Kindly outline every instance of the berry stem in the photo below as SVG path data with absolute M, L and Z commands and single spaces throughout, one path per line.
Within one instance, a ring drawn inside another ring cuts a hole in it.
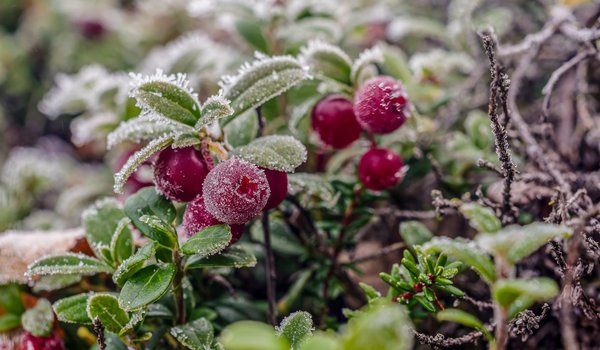
M 200 151 L 204 160 L 209 171 L 213 169 L 214 167 L 214 162 L 211 156 L 209 146 L 209 139 L 204 137 L 201 141 L 200 147 L 201 147 Z
M 173 250 L 173 261 L 176 266 L 177 270 L 174 280 L 173 285 L 173 292 L 175 296 L 176 302 L 176 316 L 177 324 L 184 324 L 186 321 L 186 314 L 182 282 L 184 274 L 182 263 L 182 257 L 178 250 Z
M 265 124 L 265 119 L 262 113 L 262 106 L 260 106 L 256 108 L 256 111 L 258 123 L 257 137 L 259 137 L 263 136 Z
M 276 313 L 276 297 L 275 293 L 276 275 L 273 252 L 272 252 L 269 222 L 269 211 L 264 211 L 262 215 L 262 225 L 264 237 L 265 259 L 265 263 L 267 288 L 268 310 L 268 322 L 274 326 L 277 324 Z

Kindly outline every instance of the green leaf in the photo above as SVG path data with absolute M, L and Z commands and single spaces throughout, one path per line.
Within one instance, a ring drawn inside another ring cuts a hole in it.
M 405 242 L 407 247 L 412 247 L 416 245 L 420 245 L 430 240 L 433 236 L 429 229 L 423 224 L 417 221 L 408 221 L 400 223 L 400 234 Z
M 275 97 L 281 94 L 309 77 L 306 69 L 297 59 L 290 56 L 273 56 L 275 57 L 261 58 L 256 60 L 251 64 L 246 64 L 241 68 L 236 76 L 230 77 L 225 77 L 220 84 L 223 89 L 225 98 L 229 99 L 234 110 L 234 117 L 251 109 L 255 109 Z
M 479 232 L 491 233 L 498 232 L 502 227 L 500 220 L 496 216 L 493 210 L 478 204 L 472 203 L 467 203 L 462 205 L 459 210 L 469 221 L 470 225 Z
M 271 326 L 255 321 L 239 321 L 227 326 L 220 335 L 219 340 L 225 349 L 230 350 L 289 350 L 290 346 L 286 339 L 278 337 Z
M 40 276 L 34 283 L 35 283 L 32 289 L 34 293 L 39 294 L 43 292 L 48 292 L 53 291 L 67 287 L 75 284 L 81 281 L 82 276 L 78 274 L 55 274 L 53 275 Z
M 154 235 L 153 239 L 158 243 L 166 247 L 170 248 L 174 248 L 178 244 L 177 237 L 177 233 L 174 227 L 170 224 L 163 222 L 159 217 L 152 215 L 145 215 L 141 217 L 140 216 L 139 220 L 153 229 Z
M 294 195 L 302 193 L 306 194 L 309 197 L 315 197 L 320 205 L 324 204 L 332 206 L 336 203 L 339 197 L 339 194 L 327 179 L 323 176 L 317 174 L 303 173 L 296 173 L 292 174 L 288 174 L 289 192 Z
M 8 313 L 18 315 L 20 316 L 25 310 L 20 294 L 20 288 L 18 284 L 10 284 L 0 285 L 0 306 Z
M 21 326 L 21 316 L 19 315 L 7 313 L 1 316 L 0 317 L 0 332 L 6 332 L 17 327 Z
M 255 19 L 251 20 L 245 19 L 238 19 L 235 24 L 235 27 L 242 38 L 243 38 L 255 49 L 261 52 L 265 53 L 269 53 L 269 46 L 264 34 L 262 31 L 263 26 Z
M 127 311 L 131 311 L 139 309 L 156 301 L 169 290 L 177 269 L 174 264 L 165 264 L 163 265 L 151 265 L 144 268 L 139 271 L 126 281 L 119 295 L 119 305 Z
M 204 318 L 200 318 L 187 324 L 171 328 L 170 333 L 174 337 L 183 345 L 187 348 L 193 350 L 205 350 L 210 349 L 214 341 L 214 330 L 212 324 Z
M 258 119 L 255 110 L 250 110 L 245 113 L 240 115 L 227 124 L 223 129 L 228 144 L 235 148 L 246 145 L 256 138 L 258 130 Z
M 310 67 L 311 72 L 321 79 L 327 79 L 347 85 L 351 85 L 351 80 L 350 76 L 351 68 L 351 60 L 345 52 L 338 47 L 318 40 L 310 41 L 307 46 L 301 49 L 300 59 Z
M 220 119 L 224 118 L 233 114 L 234 112 L 230 105 L 229 101 L 224 98 L 220 95 L 214 95 L 207 99 L 202 107 L 202 117 L 198 121 L 195 126 L 195 130 L 200 130 L 200 128 L 204 126 L 212 123 Z
M 140 310 L 136 310 L 130 314 L 130 318 L 127 324 L 120 330 L 118 334 L 119 336 L 123 336 L 134 331 L 137 326 L 144 320 L 146 314 L 146 310 L 144 309 L 138 309 Z
M 483 333 L 490 342 L 494 342 L 494 338 L 491 334 L 479 319 L 475 316 L 462 310 L 450 308 L 445 310 L 439 311 L 436 315 L 437 319 L 441 321 L 446 321 L 455 322 L 463 325 L 467 327 L 473 328 Z
M 382 51 L 379 47 L 372 47 L 372 48 L 365 50 L 360 54 L 358 58 L 353 64 L 351 68 L 351 80 L 354 84 L 358 85 L 362 81 L 366 79 L 367 71 L 366 73 L 366 69 L 377 63 L 383 63 L 384 59 Z M 376 74 L 376 71 L 371 72 Z
M 282 320 L 279 326 L 276 330 L 277 336 L 287 339 L 291 346 L 291 349 L 298 349 L 308 337 L 312 336 L 313 328 L 313 323 L 311 315 L 308 313 L 303 311 L 299 311 L 289 315 Z
M 114 333 L 118 333 L 126 326 L 129 321 L 129 315 L 119 305 L 117 298 L 111 294 L 93 294 L 88 298 L 87 305 L 87 311 L 88 315 L 91 320 L 98 318 L 107 331 Z
M 207 257 L 201 257 L 191 256 L 186 263 L 186 270 L 208 267 L 235 267 L 233 268 L 251 267 L 255 266 L 257 262 L 256 257 L 250 252 L 245 249 L 238 246 L 232 246 L 227 250 L 220 254 Z
M 315 335 L 309 338 L 304 342 L 300 348 L 300 350 L 341 350 L 338 340 L 335 333 L 329 332 L 328 333 L 322 332 L 316 332 Z
M 152 215 L 169 224 L 173 222 L 176 216 L 176 211 L 173 205 L 168 199 L 156 192 L 155 188 L 149 187 L 140 190 L 126 200 L 124 208 L 125 213 L 132 221 L 135 227 L 139 229 L 141 233 L 165 246 L 170 247 L 173 242 L 171 237 L 141 221 L 140 218 L 145 215 Z
M 200 107 L 195 96 L 187 86 L 184 75 L 178 75 L 176 79 L 180 81 L 176 82 L 162 81 L 149 78 L 149 81 L 137 84 L 132 91 L 132 96 L 136 99 L 139 106 L 146 110 L 158 115 L 193 127 L 200 116 Z
M 438 289 L 458 297 L 461 297 L 465 295 L 465 293 L 458 288 L 453 286 L 454 285 L 443 285 L 437 284 L 436 287 Z
M 150 242 L 145 245 L 139 249 L 136 253 L 121 263 L 113 275 L 113 281 L 118 285 L 122 287 L 126 280 L 142 268 L 145 262 L 150 259 L 155 255 L 156 251 L 156 242 Z
M 489 283 L 493 282 L 496 278 L 494 265 L 488 254 L 473 242 L 461 238 L 451 239 L 444 237 L 437 237 L 426 243 L 423 247 L 424 252 L 428 253 L 437 252 L 441 252 L 468 265 L 480 274 L 485 281 Z
M 83 212 L 82 219 L 85 230 L 87 241 L 98 257 L 103 255 L 99 252 L 101 247 L 110 247 L 113 236 L 121 221 L 125 216 L 120 204 L 114 198 L 107 198 L 96 201 L 94 205 L 87 209 Z
M 514 317 L 520 312 L 528 308 L 535 302 L 546 301 L 554 297 L 560 292 L 557 284 L 553 279 L 542 277 L 529 279 L 514 279 L 500 280 L 495 283 L 492 290 L 492 295 L 495 301 L 503 307 L 508 309 L 510 318 Z
M 347 329 L 343 337 L 343 350 L 349 350 L 369 349 L 388 350 L 405 350 L 412 349 L 413 339 L 410 319 L 401 305 L 386 304 L 376 305 L 364 312 L 361 312 L 348 323 Z
M 110 244 L 111 254 L 114 260 L 117 265 L 128 258 L 133 254 L 134 249 L 132 232 L 128 226 L 131 221 L 129 218 L 123 217 L 119 222 L 113 236 Z
M 263 168 L 285 172 L 292 172 L 300 165 L 306 161 L 307 157 L 307 151 L 303 144 L 291 136 L 272 135 L 262 137 L 255 140 L 249 144 L 235 149 L 232 153 L 237 157 L 243 159 L 258 166 Z
M 109 273 L 113 271 L 112 267 L 97 259 L 84 254 L 76 253 L 63 253 L 65 254 L 47 256 L 40 259 L 28 266 L 27 276 L 63 274 L 73 274 L 92 275 L 98 273 L 105 272 Z
M 21 320 L 24 329 L 35 336 L 47 337 L 52 332 L 54 321 L 54 315 L 51 303 L 46 299 L 42 298 L 37 301 L 36 306 L 28 310 L 23 313 Z
M 90 294 L 86 293 L 76 295 L 61 299 L 54 303 L 53 308 L 59 321 L 78 324 L 91 324 L 92 322 L 87 313 L 87 304 Z
M 191 255 L 195 254 L 200 258 L 201 258 L 216 254 L 227 247 L 232 237 L 230 225 L 223 224 L 219 225 L 210 226 L 201 230 L 191 237 L 185 243 L 181 248 L 182 252 L 186 255 Z
M 483 248 L 492 254 L 505 257 L 509 263 L 515 264 L 535 251 L 544 245 L 550 240 L 559 237 L 568 238 L 572 233 L 572 229 L 564 226 L 537 222 L 524 226 L 519 226 L 515 225 L 509 226 L 494 234 L 479 234 L 476 238 L 477 243 Z
M 147 116 L 140 116 L 120 123 L 118 127 L 107 135 L 107 149 L 111 149 L 117 145 L 126 142 L 142 143 L 144 141 L 149 141 L 167 134 L 174 133 L 178 135 L 187 132 L 194 132 L 193 128 L 189 126 L 180 124 L 166 119 L 159 122 Z

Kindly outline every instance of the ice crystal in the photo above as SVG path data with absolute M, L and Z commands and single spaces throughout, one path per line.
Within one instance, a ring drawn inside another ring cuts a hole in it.
M 232 115 L 234 112 L 230 105 L 230 101 L 224 97 L 220 94 L 209 97 L 201 107 L 202 113 L 202 117 L 198 121 L 195 127 L 197 131 L 203 126 L 210 124 L 222 118 Z
M 338 57 L 342 60 L 349 66 L 353 63 L 350 58 L 343 50 L 336 46 L 332 45 L 320 40 L 313 40 L 308 43 L 308 45 L 302 48 L 299 56 L 301 61 L 306 64 L 310 64 L 310 63 L 315 56 L 320 55 L 327 54 Z
M 353 64 L 351 70 L 351 77 L 353 82 L 358 82 L 361 77 L 361 73 L 364 69 L 370 65 L 377 63 L 382 63 L 384 59 L 382 50 L 376 46 L 375 47 L 365 50 L 360 54 L 358 58 Z
M 113 125 L 117 124 L 119 120 L 115 114 L 111 112 L 102 112 L 89 115 L 80 116 L 72 121 L 70 127 L 72 135 L 72 140 L 75 145 L 82 146 L 96 139 L 99 131 L 108 129 L 113 127 Z
M 121 123 L 118 128 L 109 134 L 107 138 L 107 148 L 110 149 L 118 144 L 128 141 L 132 141 L 138 143 L 144 141 L 151 140 L 167 134 L 182 134 L 188 132 L 193 132 L 193 128 L 182 124 L 174 122 L 166 118 L 160 116 L 149 114 L 145 114 L 141 116 Z
M 145 109 L 152 109 L 152 107 L 140 102 L 139 95 L 140 97 L 140 88 L 147 83 L 160 82 L 174 85 L 184 90 L 197 102 L 198 98 L 196 94 L 191 86 L 186 74 L 180 73 L 166 75 L 161 68 L 157 68 L 153 75 L 144 75 L 140 73 L 130 73 L 131 80 L 130 84 L 131 88 L 129 96 L 136 99 L 138 107 Z
M 61 186 L 65 181 L 67 169 L 73 168 L 73 159 L 65 155 L 34 148 L 21 147 L 13 149 L 4 164 L 0 177 L 2 181 L 8 188 L 17 189 L 24 189 L 26 186 L 28 191 L 35 192 L 43 190 L 51 186 Z M 35 187 L 27 187 L 33 185 Z
M 306 161 L 307 157 L 307 151 L 305 147 L 302 143 L 291 136 L 279 135 L 272 135 L 259 138 L 247 145 L 235 149 L 233 153 L 237 157 L 243 159 L 263 168 L 279 171 L 288 172 L 292 172 L 300 165 Z

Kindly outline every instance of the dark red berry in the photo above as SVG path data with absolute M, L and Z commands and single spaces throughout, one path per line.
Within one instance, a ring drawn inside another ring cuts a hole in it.
M 182 227 L 183 225 L 183 231 L 186 239 L 191 237 L 201 230 L 207 227 L 222 224 L 222 223 L 206 210 L 203 197 L 198 195 L 193 201 L 189 202 L 184 213 Z M 244 231 L 244 225 L 230 225 L 232 236 L 230 243 L 230 245 L 238 241 L 241 237 Z
M 435 276 L 431 274 L 428 274 L 428 278 L 431 283 L 434 283 L 435 281 Z
M 107 30 L 103 23 L 101 21 L 94 19 L 82 19 L 75 22 L 77 28 L 83 37 L 90 40 L 95 40 L 99 39 L 104 36 Z
M 223 222 L 230 224 L 244 224 L 253 218 L 262 211 L 265 206 L 270 195 L 270 189 L 265 172 L 249 162 L 240 159 L 234 158 L 220 163 L 211 170 L 207 176 L 203 186 L 203 195 L 205 202 L 206 208 L 214 217 Z
M 369 132 L 377 134 L 384 134 L 392 132 L 400 127 L 406 120 L 408 100 L 405 90 L 399 81 L 389 76 L 378 76 L 369 79 L 363 83 L 355 94 L 354 103 L 354 112 L 358 122 L 363 128 Z
M 208 173 L 208 168 L 202 157 L 201 152 L 192 147 L 180 148 L 170 148 L 170 147 L 160 152 L 154 168 L 154 180 L 158 191 L 171 200 L 186 202 L 192 200 L 202 192 L 202 187 L 204 180 Z
M 269 187 L 271 192 L 268 200 L 265 206 L 264 210 L 268 210 L 272 209 L 276 207 L 284 200 L 287 195 L 288 191 L 288 178 L 287 173 L 274 170 L 267 169 L 263 169 L 268 181 Z
M 410 292 L 406 292 L 402 294 L 402 298 L 407 300 L 411 298 L 413 294 Z
M 414 284 L 413 289 L 416 293 L 422 292 L 425 285 L 421 282 L 418 282 Z
M 361 128 L 357 121 L 353 110 L 353 106 L 352 102 L 343 96 L 335 95 L 330 95 L 318 102 L 312 111 L 311 122 L 312 129 L 317 133 L 324 144 L 338 149 L 345 148 L 360 137 Z
M 66 350 L 62 339 L 58 336 L 57 332 L 53 331 L 49 336 L 45 337 L 40 336 L 36 336 L 28 332 L 25 333 L 22 339 L 19 349 L 22 350 Z
M 381 148 L 372 148 L 363 155 L 359 161 L 358 172 L 359 178 L 366 188 L 371 190 L 380 191 L 394 186 L 402 180 L 404 174 L 403 170 L 404 164 L 399 155 L 389 149 Z

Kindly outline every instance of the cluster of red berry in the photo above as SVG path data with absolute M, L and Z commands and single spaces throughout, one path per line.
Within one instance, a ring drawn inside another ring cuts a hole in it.
M 192 147 L 184 148 L 168 148 L 160 152 L 154 166 L 154 180 L 157 190 L 173 201 L 189 202 L 185 211 L 183 219 L 183 226 L 185 234 L 188 238 L 204 228 L 223 223 L 230 225 L 232 233 L 231 244 L 235 243 L 242 235 L 245 223 L 249 221 L 262 211 L 273 209 L 283 201 L 288 191 L 288 180 L 287 173 L 273 170 L 260 168 L 244 160 L 233 158 L 221 162 L 210 170 L 200 151 Z
M 354 103 L 342 95 L 330 95 L 320 101 L 313 110 L 311 120 L 311 125 L 325 145 L 338 149 L 347 147 L 359 138 L 362 130 L 372 134 L 385 134 L 393 132 L 403 125 L 406 120 L 408 103 L 407 95 L 401 83 L 389 76 L 378 76 L 365 81 L 359 88 L 354 97 Z M 393 187 L 402 180 L 404 163 L 398 154 L 390 149 L 373 146 L 360 159 L 358 167 L 358 175 L 360 180 L 366 188 L 378 191 Z

